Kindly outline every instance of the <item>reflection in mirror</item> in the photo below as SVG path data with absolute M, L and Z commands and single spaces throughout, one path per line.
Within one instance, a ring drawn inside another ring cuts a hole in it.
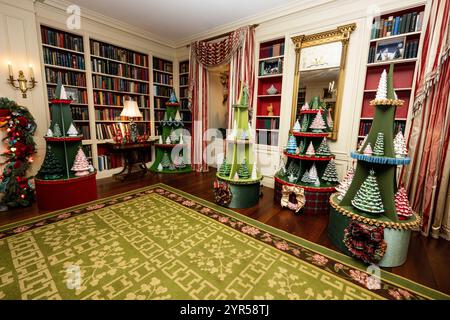
M 336 30 L 305 36 L 297 36 L 292 38 L 296 46 L 296 80 L 294 84 L 295 104 L 293 104 L 293 115 L 292 124 L 297 120 L 301 123 L 308 123 L 300 118 L 302 108 L 322 109 L 326 124 L 330 129 L 330 139 L 337 139 L 337 135 L 342 96 L 343 82 L 344 76 L 346 55 L 349 37 L 351 32 L 355 29 L 355 24 L 338 27 Z M 309 117 L 308 113 L 303 116 Z

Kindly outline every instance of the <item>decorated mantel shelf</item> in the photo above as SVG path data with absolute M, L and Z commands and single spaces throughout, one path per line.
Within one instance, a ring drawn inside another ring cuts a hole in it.
M 393 87 L 393 63 L 390 67 L 388 78 L 385 69 L 381 75 L 375 99 L 370 102 L 374 109 L 375 114 L 371 130 L 358 150 L 351 153 L 351 157 L 357 160 L 356 170 L 348 173 L 337 189 L 338 193 L 334 194 L 330 197 L 331 208 L 328 229 L 329 236 L 334 244 L 345 253 L 368 263 L 374 263 L 384 267 L 394 267 L 403 264 L 406 260 L 411 230 L 419 226 L 421 220 L 410 208 L 405 190 L 396 183 L 396 166 L 408 164 L 411 160 L 407 155 L 406 145 L 401 132 L 394 138 L 393 126 L 396 108 L 403 106 L 403 101 L 398 99 Z
M 230 134 L 227 138 L 227 147 L 226 154 L 222 162 L 216 175 L 215 190 L 216 202 L 224 206 L 232 208 L 245 208 L 255 206 L 259 200 L 260 194 L 260 183 L 262 176 L 257 169 L 256 157 L 253 152 L 254 138 L 251 134 L 248 119 L 248 89 L 242 86 L 238 103 L 233 105 L 234 113 L 233 127 Z
M 283 205 L 283 190 L 302 190 L 306 199 L 302 212 L 308 214 L 328 214 L 329 210 L 328 198 L 334 191 L 338 181 L 337 172 L 334 160 L 335 156 L 330 151 L 328 144 L 327 138 L 333 126 L 329 111 L 325 103 L 321 101 L 318 97 L 313 97 L 310 102 L 303 105 L 296 121 L 290 133 L 287 145 L 283 153 L 284 157 L 282 166 L 275 176 L 275 201 Z M 297 189 L 289 188 L 297 186 Z M 290 198 L 295 198 L 294 194 Z
M 184 128 L 184 123 L 181 118 L 180 111 L 180 105 L 174 92 L 172 91 L 169 99 L 166 103 L 166 109 L 164 113 L 164 118 L 160 124 L 160 128 L 161 132 L 159 137 L 159 141 L 154 145 L 155 149 L 155 160 L 150 169 L 151 171 L 161 173 L 185 173 L 191 171 L 191 166 L 187 162 L 186 157 L 189 151 L 188 145 L 183 134 Z
M 77 130 L 73 123 L 72 114 L 70 107 L 72 101 L 68 99 L 64 87 L 59 79 L 54 99 L 50 100 L 51 104 L 51 124 L 45 137 L 47 148 L 43 163 L 35 178 L 35 182 L 37 202 L 39 209 L 44 210 L 55 210 L 72 206 L 97 199 L 96 176 L 96 171 L 88 161 L 82 149 L 82 135 Z

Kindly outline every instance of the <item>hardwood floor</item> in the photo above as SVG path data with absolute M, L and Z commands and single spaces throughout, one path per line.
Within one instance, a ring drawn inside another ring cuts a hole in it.
M 450 275 L 448 269 L 450 265 L 450 242 L 442 239 L 434 239 L 424 237 L 418 233 L 413 233 L 410 244 L 407 262 L 403 266 L 387 269 L 394 273 L 450 295 Z M 326 230 L 329 216 L 320 216 L 294 215 L 291 210 L 281 209 L 280 205 L 273 200 L 273 189 L 263 187 L 264 194 L 258 205 L 247 209 L 237 209 L 236 211 L 267 224 L 286 231 L 308 240 L 332 249 L 335 249 L 328 238 Z M 111 178 L 98 180 L 97 185 L 99 197 L 104 197 L 117 194 L 156 183 L 161 182 L 207 200 L 213 202 L 212 186 L 215 176 L 215 170 L 208 173 L 168 174 L 150 174 L 145 177 L 122 182 L 114 180 Z M 31 208 L 13 210 L 6 212 L 0 212 L 0 225 L 6 224 L 37 216 L 45 212 L 39 211 L 34 204 Z

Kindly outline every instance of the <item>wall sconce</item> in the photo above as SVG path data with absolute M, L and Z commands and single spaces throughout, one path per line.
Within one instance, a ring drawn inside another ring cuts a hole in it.
M 34 88 L 37 82 L 35 79 L 32 67 L 32 65 L 29 65 L 29 72 L 30 80 L 27 80 L 22 70 L 19 71 L 18 79 L 14 79 L 11 62 L 8 62 L 8 66 L 9 74 L 8 82 L 13 88 L 18 89 L 22 92 L 22 97 L 25 98 L 27 97 L 26 92 Z M 15 82 L 17 82 L 17 86 L 16 84 Z

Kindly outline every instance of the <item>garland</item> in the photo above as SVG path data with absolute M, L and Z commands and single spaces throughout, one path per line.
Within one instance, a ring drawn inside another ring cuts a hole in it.
M 0 192 L 4 193 L 1 203 L 10 207 L 29 206 L 35 200 L 34 187 L 31 182 L 33 177 L 26 177 L 26 172 L 33 161 L 32 155 L 36 152 L 36 145 L 33 138 L 36 128 L 36 124 L 34 118 L 26 107 L 20 106 L 15 102 L 6 98 L 0 98 L 0 128 L 6 128 L 7 136 L 3 139 L 7 144 L 7 149 L 2 155 L 6 160 L 1 163 L 4 167 L 3 173 L 0 177 Z
M 298 213 L 305 204 L 306 201 L 304 193 L 304 189 L 298 186 L 295 186 L 283 185 L 282 190 L 282 196 L 280 202 L 280 203 L 282 207 L 286 207 L 291 210 L 295 211 L 295 213 Z M 296 199 L 296 203 L 290 201 L 290 194 L 294 194 Z
M 217 180 L 214 183 L 214 194 L 215 202 L 220 205 L 223 206 L 227 207 L 231 202 L 232 198 L 232 194 L 230 189 L 228 183 Z

